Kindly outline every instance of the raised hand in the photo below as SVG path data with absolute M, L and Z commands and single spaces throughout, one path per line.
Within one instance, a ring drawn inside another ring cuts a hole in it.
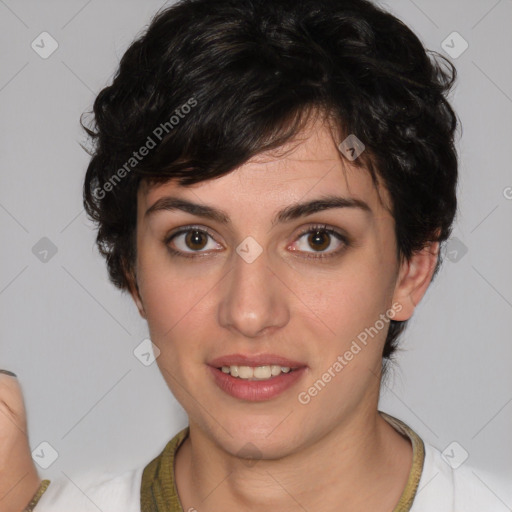
M 22 512 L 29 503 L 39 487 L 41 481 L 31 455 L 28 436 L 26 412 L 21 387 L 16 377 L 5 370 L 0 370 L 0 511 L 5 512 Z

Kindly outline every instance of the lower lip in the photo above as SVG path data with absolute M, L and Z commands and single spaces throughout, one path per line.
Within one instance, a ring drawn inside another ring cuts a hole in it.
M 259 402 L 269 400 L 281 394 L 295 384 L 304 374 L 306 367 L 299 368 L 288 373 L 284 373 L 266 380 L 257 380 L 251 381 L 238 378 L 225 373 L 218 369 L 210 366 L 211 371 L 216 383 L 221 390 L 233 397 L 248 401 Z

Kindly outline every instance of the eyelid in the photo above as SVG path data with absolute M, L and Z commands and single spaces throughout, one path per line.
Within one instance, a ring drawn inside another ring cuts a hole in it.
M 303 236 L 305 234 L 315 231 L 324 231 L 335 235 L 339 237 L 339 239 L 348 243 L 348 236 L 346 235 L 339 229 L 324 223 L 317 224 L 313 224 L 306 227 L 302 229 L 296 236 L 299 237 Z
M 186 226 L 181 226 L 172 231 L 166 235 L 165 240 L 170 241 L 174 237 L 180 234 L 187 233 L 187 232 L 195 230 L 207 233 L 209 235 L 213 238 L 215 238 L 213 231 L 209 228 L 205 226 L 199 225 L 184 225 Z

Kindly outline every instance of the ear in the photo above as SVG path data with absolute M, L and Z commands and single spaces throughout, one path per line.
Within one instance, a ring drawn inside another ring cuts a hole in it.
M 408 320 L 413 314 L 416 307 L 426 292 L 430 283 L 437 263 L 439 252 L 439 242 L 432 242 L 421 250 L 413 253 L 409 261 L 404 261 L 401 265 L 398 276 L 393 297 L 393 303 L 397 302 L 402 305 L 402 309 L 392 319 L 400 321 Z
M 142 318 L 146 319 L 147 318 L 143 303 L 141 298 L 137 280 L 136 272 L 132 269 L 128 270 L 127 271 L 125 267 L 124 273 L 128 284 L 129 292 L 137 307 Z

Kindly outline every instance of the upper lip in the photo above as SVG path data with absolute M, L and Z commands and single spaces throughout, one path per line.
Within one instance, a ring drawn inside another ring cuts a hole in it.
M 211 366 L 218 368 L 225 366 L 265 366 L 276 365 L 284 367 L 297 368 L 303 367 L 307 366 L 303 363 L 280 356 L 279 355 L 271 354 L 246 355 L 242 354 L 230 354 L 215 358 L 208 363 Z

